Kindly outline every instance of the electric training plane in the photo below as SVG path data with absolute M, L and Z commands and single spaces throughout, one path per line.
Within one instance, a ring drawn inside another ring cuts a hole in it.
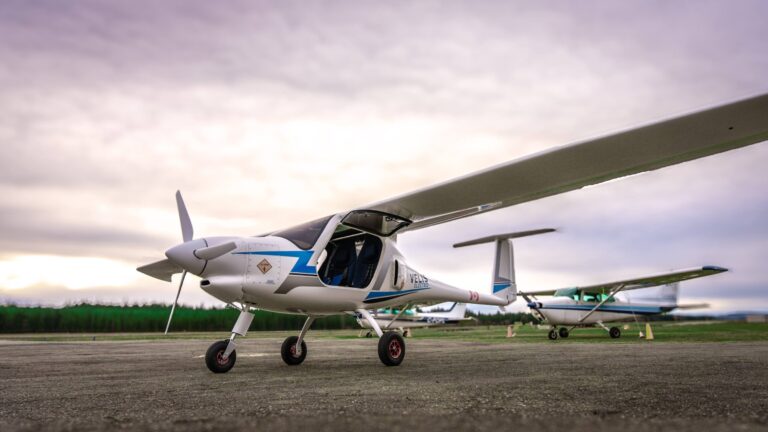
M 678 303 L 679 282 L 691 279 L 714 275 L 727 271 L 724 267 L 705 266 L 704 267 L 675 271 L 667 273 L 583 287 L 576 287 L 553 290 L 526 292 L 518 293 L 527 301 L 527 305 L 536 317 L 552 326 L 548 334 L 549 340 L 555 340 L 559 337 L 566 339 L 574 328 L 597 326 L 607 331 L 611 338 L 619 338 L 622 334 L 618 327 L 607 328 L 606 323 L 636 320 L 638 316 L 644 317 L 662 314 L 678 309 L 689 309 L 707 307 L 706 304 L 682 305 Z M 646 290 L 654 287 L 661 287 L 661 291 L 657 296 L 632 300 L 627 291 L 642 289 Z M 539 301 L 538 296 L 548 296 L 553 298 Z M 625 298 L 618 298 L 619 294 L 626 294 Z
M 383 330 L 392 329 L 396 329 L 400 330 L 412 328 L 421 328 L 451 324 L 457 324 L 463 321 L 471 319 L 465 317 L 467 307 L 466 303 L 454 302 L 449 309 L 442 311 L 433 311 L 423 312 L 419 311 L 407 304 L 404 306 L 379 309 L 372 311 L 372 316 Z M 357 321 L 360 326 L 365 329 L 372 329 L 372 326 L 360 315 L 356 315 Z M 367 332 L 367 337 L 372 337 L 371 332 Z
M 405 355 L 405 342 L 397 332 L 383 332 L 369 310 L 409 303 L 422 304 L 453 302 L 505 306 L 515 301 L 517 294 L 514 273 L 511 239 L 541 231 L 493 236 L 478 240 L 495 243 L 494 276 L 492 287 L 466 290 L 431 279 L 407 265 L 397 245 L 397 236 L 416 230 L 558 194 L 621 177 L 652 170 L 754 144 L 768 139 L 768 94 L 750 98 L 626 131 L 549 150 L 392 198 L 331 215 L 297 226 L 254 237 L 194 237 L 192 224 L 181 194 L 176 195 L 183 242 L 165 251 L 166 259 L 139 267 L 140 272 L 170 282 L 172 274 L 181 273 L 181 280 L 168 323 L 167 330 L 187 273 L 199 276 L 201 289 L 241 311 L 228 340 L 217 341 L 207 350 L 205 361 L 210 370 L 217 373 L 228 372 L 236 361 L 236 338 L 247 334 L 255 308 L 307 316 L 299 335 L 286 338 L 281 349 L 282 358 L 289 365 L 301 364 L 308 353 L 304 338 L 313 321 L 319 317 L 355 312 L 366 320 L 379 337 L 378 352 L 380 360 L 389 367 L 401 364 Z

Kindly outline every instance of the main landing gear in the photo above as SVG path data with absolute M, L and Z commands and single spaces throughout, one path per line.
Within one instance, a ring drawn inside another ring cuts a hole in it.
M 559 337 L 564 338 L 568 338 L 569 336 L 569 332 L 568 328 L 564 327 L 560 327 L 559 329 L 555 327 L 553 327 L 548 334 L 548 338 L 551 340 L 555 340 Z
M 610 338 L 615 339 L 620 338 L 621 334 L 621 332 L 619 328 L 614 326 L 609 329 L 603 323 L 598 321 L 597 324 L 602 328 L 607 331 L 610 337 Z
M 301 364 L 307 356 L 307 349 L 306 344 L 303 340 L 304 337 L 315 319 L 314 317 L 309 316 L 305 322 L 298 337 L 296 336 L 291 336 L 285 339 L 281 348 L 281 356 L 284 362 L 288 365 L 293 366 Z
M 397 366 L 401 364 L 405 356 L 405 343 L 403 338 L 398 332 L 390 331 L 383 334 L 380 338 L 378 344 L 378 354 L 382 363 L 387 366 Z
M 379 336 L 378 349 L 379 358 L 384 365 L 389 366 L 397 366 L 401 364 L 405 358 L 406 346 L 403 337 L 398 333 L 394 331 L 383 332 L 378 323 L 371 315 L 370 312 L 364 309 L 359 309 L 355 312 L 367 320 L 372 329 Z
M 205 357 L 206 366 L 214 373 L 226 373 L 234 366 L 236 359 L 236 346 L 235 341 L 236 337 L 246 335 L 254 316 L 249 307 L 245 304 L 233 329 L 230 339 L 214 342 L 207 351 Z M 373 330 L 379 336 L 378 347 L 378 357 L 385 366 L 399 366 L 405 358 L 406 346 L 404 339 L 398 332 L 392 331 L 383 332 L 376 321 L 367 310 L 362 309 L 357 311 L 370 323 Z M 287 365 L 294 366 L 301 364 L 305 360 L 308 351 L 304 338 L 316 317 L 309 316 L 305 322 L 298 336 L 291 336 L 285 339 L 281 348 L 281 358 Z

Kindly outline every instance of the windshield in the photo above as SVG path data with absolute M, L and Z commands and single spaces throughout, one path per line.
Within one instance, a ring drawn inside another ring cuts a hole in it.
M 272 233 L 271 235 L 284 238 L 290 241 L 303 250 L 311 249 L 314 245 L 332 216 L 325 217 L 290 228 Z

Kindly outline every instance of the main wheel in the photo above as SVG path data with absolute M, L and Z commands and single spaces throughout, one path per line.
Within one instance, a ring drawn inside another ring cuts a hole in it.
M 562 338 L 568 338 L 569 334 L 569 330 L 567 328 L 563 327 L 562 326 L 559 330 L 559 336 Z
M 617 327 L 611 327 L 609 330 L 609 334 L 611 338 L 620 338 L 621 334 L 621 332 L 619 328 Z
M 223 341 L 218 341 L 212 344 L 208 349 L 205 356 L 205 362 L 210 371 L 217 373 L 226 373 L 233 367 L 236 361 L 236 352 L 233 350 L 227 358 L 224 358 L 223 355 L 229 342 L 228 340 L 221 340 Z
M 281 349 L 281 356 L 284 362 L 289 365 L 298 365 L 302 363 L 306 357 L 307 353 L 307 348 L 305 343 L 302 339 L 301 346 L 301 353 L 297 356 L 296 347 L 296 343 L 298 340 L 298 336 L 290 336 L 284 340 Z
M 396 332 L 385 332 L 379 340 L 378 345 L 378 355 L 383 364 L 387 366 L 397 366 L 401 364 L 405 356 L 405 351 L 406 349 L 404 339 Z
M 551 340 L 556 340 L 558 337 L 558 332 L 554 329 L 552 329 L 548 334 L 548 338 Z

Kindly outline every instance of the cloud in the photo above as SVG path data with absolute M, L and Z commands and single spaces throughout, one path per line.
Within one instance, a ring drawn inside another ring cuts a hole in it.
M 0 68 L 0 140 L 5 156 L 0 159 L 0 256 L 7 260 L 26 255 L 112 259 L 130 267 L 155 260 L 180 238 L 173 192 L 183 190 L 198 235 L 262 233 L 399 194 L 547 148 L 765 91 L 768 57 L 762 55 L 768 34 L 762 18 L 768 9 L 763 2 L 648 3 L 573 5 L 569 3 L 347 3 L 335 4 L 188 1 L 112 3 L 89 1 L 75 3 L 10 1 L 0 4 L 0 57 L 14 67 Z M 575 283 L 712 262 L 734 267 L 733 277 L 755 292 L 767 278 L 758 261 L 766 252 L 766 144 L 762 144 L 599 187 L 550 198 L 400 237 L 402 248 L 430 274 L 467 286 L 483 285 L 489 274 L 486 250 L 451 250 L 450 243 L 503 230 L 550 225 L 562 228 L 562 233 L 521 241 L 518 253 L 523 281 L 536 286 Z

